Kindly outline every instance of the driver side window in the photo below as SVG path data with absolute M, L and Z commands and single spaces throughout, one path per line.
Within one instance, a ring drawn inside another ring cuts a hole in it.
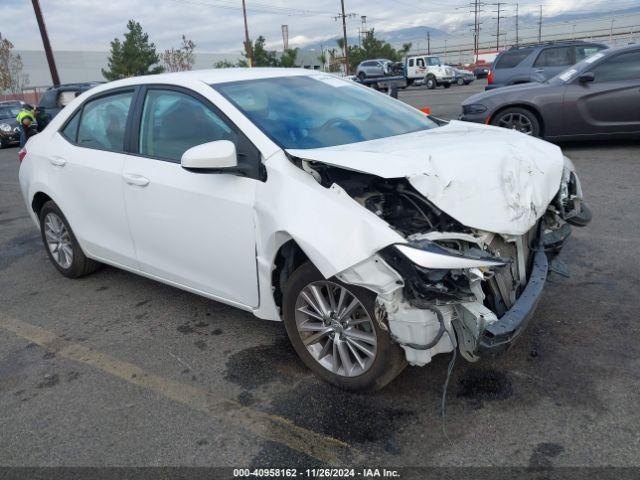
M 185 151 L 195 146 L 218 140 L 229 140 L 237 144 L 237 135 L 233 129 L 211 109 L 201 101 L 189 95 L 177 91 L 156 89 L 152 89 L 147 92 L 144 104 L 140 129 L 139 148 L 139 154 L 179 163 Z
M 623 53 L 603 62 L 593 70 L 596 82 L 608 82 L 633 80 L 640 81 L 640 51 L 632 51 L 634 52 Z

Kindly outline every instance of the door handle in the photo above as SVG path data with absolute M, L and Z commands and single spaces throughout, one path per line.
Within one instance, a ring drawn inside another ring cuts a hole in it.
M 134 185 L 138 186 L 143 187 L 147 186 L 151 181 L 147 178 L 138 174 L 124 173 L 123 177 L 126 183 L 130 185 Z
M 55 166 L 62 167 L 64 167 L 65 166 L 67 162 L 64 158 L 58 157 L 51 157 L 50 159 L 50 163 Z

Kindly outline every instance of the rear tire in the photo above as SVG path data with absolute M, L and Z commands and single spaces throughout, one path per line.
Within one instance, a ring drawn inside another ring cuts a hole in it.
M 457 85 L 460 86 L 462 86 L 466 84 L 466 83 L 463 78 L 459 78 L 457 81 Z
M 366 78 L 366 74 L 364 72 L 360 72 L 358 75 L 358 78 L 361 82 L 365 80 Z
M 101 264 L 85 256 L 65 216 L 56 204 L 52 201 L 47 201 L 42 207 L 39 213 L 41 236 L 48 255 L 55 268 L 63 275 L 69 278 L 79 278 L 94 272 L 100 268 Z
M 382 388 L 394 379 L 407 365 L 403 350 L 391 340 L 389 333 L 381 328 L 375 317 L 374 309 L 376 297 L 374 293 L 361 287 L 345 284 L 334 278 L 326 280 L 313 264 L 307 262 L 294 271 L 286 283 L 283 300 L 283 310 L 284 324 L 291 343 L 304 364 L 321 378 L 343 389 L 353 391 L 373 391 Z M 324 307 L 317 299 L 316 294 L 323 299 Z M 352 306 L 354 301 L 359 305 L 351 309 L 345 306 Z M 344 298 L 343 303 L 338 300 Z

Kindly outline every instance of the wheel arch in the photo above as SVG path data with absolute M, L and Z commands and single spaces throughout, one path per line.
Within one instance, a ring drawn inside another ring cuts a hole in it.
M 531 104 L 521 102 L 517 102 L 501 106 L 501 107 L 491 114 L 489 123 L 492 125 L 494 120 L 499 114 L 508 109 L 513 108 L 521 108 L 529 111 L 535 115 L 540 125 L 540 137 L 543 138 L 545 133 L 545 124 L 544 119 L 541 113 L 537 107 Z
M 271 287 L 274 303 L 281 311 L 283 303 L 283 295 L 285 286 L 292 273 L 300 266 L 309 260 L 309 258 L 297 242 L 292 237 L 281 245 L 277 250 L 272 263 L 271 276 Z
M 42 191 L 37 191 L 34 195 L 31 202 L 31 207 L 34 213 L 39 217 L 41 210 L 45 203 L 49 201 L 54 201 L 49 195 Z

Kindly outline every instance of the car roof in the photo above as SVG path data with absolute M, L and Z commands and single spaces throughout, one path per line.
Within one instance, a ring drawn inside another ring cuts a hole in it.
M 255 68 L 226 68 L 197 70 L 133 77 L 106 83 L 94 87 L 91 91 L 96 92 L 106 91 L 115 88 L 148 84 L 162 84 L 185 85 L 195 82 L 201 82 L 209 85 L 239 81 L 298 76 L 326 76 L 332 74 L 301 68 L 284 68 L 259 67 Z

